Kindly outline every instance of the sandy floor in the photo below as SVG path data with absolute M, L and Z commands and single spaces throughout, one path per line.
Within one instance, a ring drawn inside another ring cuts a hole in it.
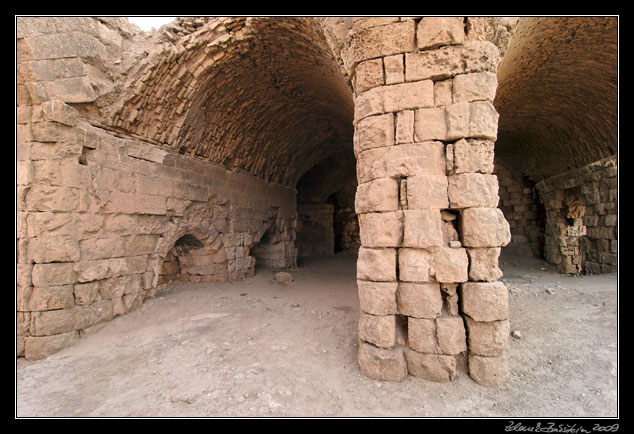
M 191 284 L 168 285 L 136 311 L 111 321 L 75 345 L 41 361 L 16 361 L 16 417 L 506 417 L 569 418 L 618 417 L 618 309 L 617 274 L 576 277 L 561 275 L 543 261 L 504 253 L 500 262 L 510 294 L 511 330 L 520 332 L 521 338 L 510 338 L 508 352 L 513 376 L 503 387 L 487 388 L 476 384 L 463 372 L 453 383 L 434 383 L 410 377 L 402 383 L 381 383 L 361 376 L 356 360 L 358 304 L 355 276 L 355 257 L 348 255 L 311 259 L 293 273 L 295 282 L 285 285 L 277 284 L 271 271 L 261 270 L 248 281 L 217 285 Z

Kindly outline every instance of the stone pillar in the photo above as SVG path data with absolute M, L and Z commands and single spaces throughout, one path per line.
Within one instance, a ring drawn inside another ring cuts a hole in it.
M 433 381 L 451 381 L 456 377 L 458 367 L 467 358 L 471 378 L 482 384 L 497 384 L 508 375 L 508 367 L 504 353 L 509 328 L 507 288 L 499 280 L 498 257 L 502 246 L 510 241 L 509 226 L 498 206 L 498 183 L 493 171 L 493 144 L 496 138 L 498 115 L 493 105 L 497 83 L 495 73 L 499 59 L 498 49 L 489 42 L 468 40 L 462 17 L 433 17 L 415 18 L 382 17 L 355 19 L 342 59 L 352 76 L 355 96 L 354 142 L 358 180 L 355 209 L 359 217 L 361 243 L 357 266 L 357 274 L 361 313 L 359 323 L 359 362 L 363 374 L 378 380 L 401 381 L 409 375 Z

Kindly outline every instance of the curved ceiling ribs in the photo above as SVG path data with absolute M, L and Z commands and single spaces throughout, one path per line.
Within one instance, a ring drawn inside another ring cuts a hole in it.
M 294 186 L 301 175 L 324 159 L 352 146 L 352 125 L 353 109 L 352 94 L 331 53 L 318 23 L 310 18 L 286 17 L 257 18 L 251 17 L 232 25 L 237 18 L 211 19 L 194 33 L 173 43 L 164 43 L 158 54 L 151 55 L 146 69 L 141 68 L 142 84 L 131 90 L 124 105 L 117 111 L 114 120 L 116 126 L 176 151 L 223 164 L 231 170 L 242 170 L 270 181 Z
M 495 105 L 500 115 L 496 148 L 496 158 L 536 181 L 559 174 L 571 169 L 581 167 L 617 152 L 618 131 L 617 118 L 618 84 L 617 17 L 525 17 L 520 19 L 498 71 L 498 88 Z

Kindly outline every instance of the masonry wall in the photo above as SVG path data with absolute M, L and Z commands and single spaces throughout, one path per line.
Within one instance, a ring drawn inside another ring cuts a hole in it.
M 302 257 L 318 255 L 334 255 L 334 226 L 333 221 L 334 209 L 333 204 L 325 204 L 299 204 L 297 208 L 298 218 L 298 223 L 296 238 L 296 244 L 298 251 L 298 256 Z
M 184 236 L 191 241 L 176 249 L 181 265 L 187 263 L 188 281 L 228 281 L 252 275 L 256 261 L 250 250 L 262 243 L 264 234 L 276 233 L 265 242 L 275 247 L 281 267 L 295 266 L 294 228 L 296 224 L 295 191 L 248 175 L 232 172 L 214 164 L 167 152 L 153 145 L 121 137 L 83 122 L 73 108 L 60 101 L 50 101 L 42 104 L 22 107 L 17 148 L 17 352 L 29 359 L 41 358 L 73 343 L 90 327 L 137 308 L 146 299 L 154 295 L 165 258 L 173 262 L 174 248 Z
M 498 181 L 493 172 L 493 144 L 496 138 L 498 114 L 492 104 L 497 84 L 495 72 L 499 59 L 498 49 L 490 42 L 473 40 L 465 32 L 465 21 L 462 17 L 409 19 L 385 18 L 356 19 L 343 58 L 353 78 L 355 93 L 355 148 L 358 183 L 355 205 L 359 218 L 361 243 L 357 265 L 357 278 L 361 311 L 358 330 L 360 339 L 359 362 L 362 372 L 372 378 L 398 382 L 411 375 L 433 381 L 452 381 L 462 366 L 474 380 L 482 384 L 497 384 L 509 376 L 505 351 L 509 332 L 507 288 L 499 280 L 498 258 L 501 248 L 510 241 L 509 226 L 498 206 Z
M 531 253 L 538 257 L 542 257 L 544 248 L 544 236 L 545 214 L 544 208 L 539 199 L 534 183 L 525 178 L 518 178 L 502 164 L 496 161 L 494 172 L 497 176 L 499 181 L 500 208 L 509 224 L 511 235 L 511 240 L 507 248 L 513 248 L 519 252 Z
M 618 173 L 616 156 L 611 156 L 581 168 L 539 182 L 536 186 L 546 210 L 545 259 L 549 262 L 556 265 L 561 273 L 580 274 L 609 273 L 617 271 L 618 259 Z

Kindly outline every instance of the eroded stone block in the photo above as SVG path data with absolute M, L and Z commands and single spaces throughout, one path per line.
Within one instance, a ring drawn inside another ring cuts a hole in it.
M 380 348 L 364 342 L 360 342 L 358 357 L 360 368 L 363 374 L 370 378 L 381 381 L 401 382 L 407 377 L 407 367 L 402 348 L 396 347 L 388 349 L 384 348 Z

